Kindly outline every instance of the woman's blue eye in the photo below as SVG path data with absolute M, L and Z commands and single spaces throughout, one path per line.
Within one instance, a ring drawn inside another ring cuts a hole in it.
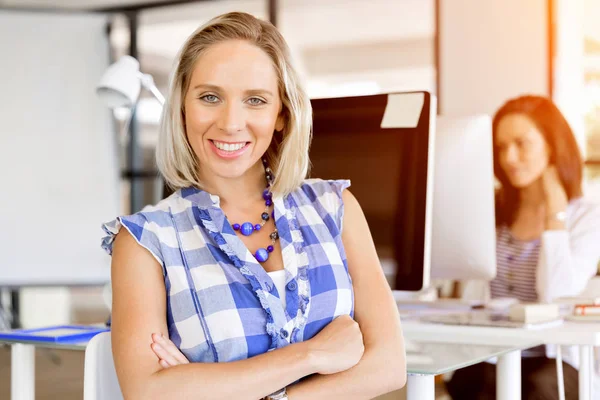
M 215 103 L 219 100 L 217 96 L 211 94 L 207 94 L 207 95 L 202 96 L 199 98 L 208 103 Z
M 261 105 L 266 103 L 264 100 L 259 98 L 254 97 L 252 98 L 251 98 L 247 101 L 251 104 L 250 105 L 256 106 Z

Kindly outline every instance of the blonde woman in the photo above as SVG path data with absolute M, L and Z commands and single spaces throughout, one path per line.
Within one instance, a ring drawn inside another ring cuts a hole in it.
M 156 160 L 165 179 L 176 191 L 170 197 L 133 215 L 120 217 L 105 226 L 104 248 L 112 254 L 112 332 L 114 361 L 125 399 L 199 398 L 214 399 L 368 399 L 404 386 L 406 378 L 404 347 L 397 309 L 381 269 L 366 220 L 357 201 L 347 189 L 349 181 L 305 180 L 309 164 L 308 155 L 312 120 L 310 102 L 291 63 L 288 47 L 275 27 L 248 14 L 232 13 L 217 17 L 196 31 L 183 46 L 172 80 L 170 96 L 163 115 Z

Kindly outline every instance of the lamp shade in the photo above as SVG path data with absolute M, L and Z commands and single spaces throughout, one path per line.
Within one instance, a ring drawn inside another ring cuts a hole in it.
M 129 107 L 135 104 L 140 94 L 141 88 L 141 83 L 140 79 L 141 75 L 139 62 L 135 58 L 126 55 L 122 57 L 108 68 L 102 77 L 96 89 L 98 96 L 111 108 L 121 107 L 125 106 Z

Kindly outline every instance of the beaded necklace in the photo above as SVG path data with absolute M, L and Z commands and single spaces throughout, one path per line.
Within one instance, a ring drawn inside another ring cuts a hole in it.
M 274 218 L 274 210 L 269 213 L 270 208 L 273 206 L 272 193 L 270 190 L 274 177 L 272 170 L 268 167 L 266 159 L 262 160 L 265 170 L 265 175 L 267 183 L 266 188 L 263 192 L 262 196 L 265 201 L 265 208 L 262 214 L 260 223 L 254 224 L 252 222 L 236 223 L 232 225 L 233 229 L 245 236 L 249 236 L 256 232 L 260 231 L 262 228 L 270 218 Z M 270 234 L 271 244 L 264 248 L 259 248 L 254 255 L 257 260 L 262 263 L 267 261 L 270 253 L 274 251 L 274 245 L 279 236 L 276 226 L 274 231 Z

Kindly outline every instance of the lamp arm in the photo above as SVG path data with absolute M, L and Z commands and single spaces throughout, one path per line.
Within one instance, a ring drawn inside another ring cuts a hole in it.
M 154 81 L 151 75 L 142 73 L 140 72 L 139 78 L 143 87 L 152 93 L 162 106 L 164 106 L 165 100 L 164 96 L 160 92 L 154 83 Z

